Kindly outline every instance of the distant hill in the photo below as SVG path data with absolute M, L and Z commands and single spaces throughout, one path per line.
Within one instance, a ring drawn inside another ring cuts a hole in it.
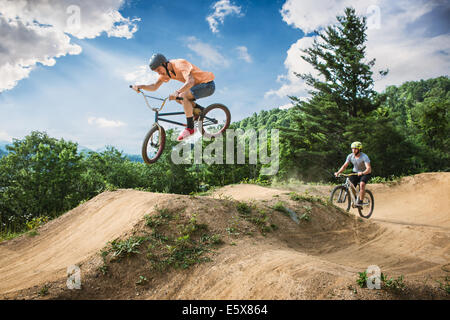
M 292 115 L 296 112 L 296 108 L 283 109 L 275 108 L 267 111 L 263 110 L 257 113 L 256 112 L 251 116 L 239 121 L 232 123 L 232 127 L 236 129 L 240 128 L 244 130 L 251 129 L 263 129 L 263 128 L 268 130 L 281 128 L 286 128 L 290 127 Z
M 129 155 L 128 154 L 124 155 L 131 161 L 134 162 L 138 162 L 142 163 L 144 162 L 141 155 Z
M 11 144 L 11 142 L 5 141 L 0 141 L 0 158 L 8 154 L 8 151 L 6 150 L 6 146 L 10 144 Z
M 6 145 L 8 145 L 12 143 L 8 141 L 0 141 L 0 148 L 6 150 Z
M 81 153 L 86 153 L 93 152 L 100 153 L 106 150 L 107 148 L 105 147 L 96 149 L 95 151 L 89 148 L 84 146 L 78 145 L 78 152 Z M 124 153 L 122 153 L 126 158 L 133 162 L 139 162 L 143 163 L 144 162 L 141 156 L 142 155 L 132 155 Z

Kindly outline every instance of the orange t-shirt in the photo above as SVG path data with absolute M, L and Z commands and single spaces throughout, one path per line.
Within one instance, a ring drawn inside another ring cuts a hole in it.
M 169 61 L 172 65 L 176 75 L 170 72 L 171 78 L 166 75 L 158 77 L 160 78 L 158 79 L 164 82 L 168 82 L 169 80 L 174 79 L 184 83 L 187 81 L 189 74 L 193 76 L 195 81 L 195 85 L 202 83 L 206 83 L 214 80 L 214 75 L 212 72 L 202 71 L 196 66 L 184 59 L 173 59 Z

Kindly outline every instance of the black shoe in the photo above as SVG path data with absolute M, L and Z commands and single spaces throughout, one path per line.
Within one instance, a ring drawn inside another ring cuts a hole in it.
M 360 206 L 360 208 L 363 204 L 363 201 L 359 199 L 358 199 L 356 203 L 356 206 Z

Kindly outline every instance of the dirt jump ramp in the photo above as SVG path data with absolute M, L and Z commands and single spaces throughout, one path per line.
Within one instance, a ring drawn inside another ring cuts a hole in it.
M 396 183 L 369 185 L 375 196 L 375 212 L 370 220 L 357 218 L 357 211 L 346 214 L 325 204 L 300 202 L 291 199 L 287 190 L 270 188 L 247 184 L 227 186 L 216 191 L 211 196 L 196 197 L 125 190 L 103 193 L 40 228 L 36 237 L 25 236 L 0 243 L 0 298 L 38 298 L 34 292 L 45 283 L 60 283 L 58 294 L 49 298 L 230 299 L 387 299 L 394 297 L 389 293 L 372 290 L 354 292 L 356 275 L 371 265 L 378 265 L 383 272 L 393 276 L 403 275 L 412 289 L 409 298 L 445 298 L 445 291 L 439 290 L 436 280 L 448 275 L 450 259 L 450 232 L 449 173 L 429 173 L 405 178 Z M 217 251 L 211 262 L 195 265 L 191 268 L 155 278 L 147 287 L 137 288 L 134 284 L 138 265 L 133 261 L 123 265 L 115 278 L 104 280 L 96 274 L 85 272 L 89 277 L 83 290 L 69 291 L 63 287 L 68 266 L 80 265 L 82 271 L 98 266 L 100 250 L 111 240 L 125 236 L 138 228 L 146 214 L 155 214 L 155 206 L 184 210 L 187 215 L 198 214 L 199 220 L 218 232 L 222 231 L 225 242 Z M 232 237 L 227 231 L 238 214 L 234 206 L 238 201 L 251 203 L 269 212 L 270 222 L 278 226 L 276 230 L 264 235 Z M 311 220 L 297 223 L 272 208 L 280 201 L 296 212 L 310 211 Z M 316 195 L 326 197 L 332 188 L 328 186 L 300 187 L 298 194 L 309 188 Z

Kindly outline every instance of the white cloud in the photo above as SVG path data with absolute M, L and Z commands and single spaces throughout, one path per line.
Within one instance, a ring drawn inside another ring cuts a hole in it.
M 12 142 L 12 138 L 6 131 L 0 130 L 0 141 L 3 141 Z
M 367 7 L 368 4 L 372 4 L 377 1 L 370 1 L 362 0 L 358 1 L 346 0 L 333 1 L 325 0 L 304 0 L 300 1 L 292 0 L 287 0 L 283 6 L 281 12 L 283 19 L 287 24 L 299 29 L 306 33 L 310 33 L 319 28 L 335 23 L 337 13 L 342 14 L 344 8 L 348 6 L 352 6 L 356 8 Z
M 193 51 L 202 58 L 205 65 L 208 66 L 220 66 L 229 67 L 230 63 L 217 49 L 208 44 L 201 41 L 194 37 L 189 37 L 187 40 L 187 47 Z
M 30 73 L 38 63 L 48 66 L 53 66 L 56 62 L 55 58 L 69 54 L 73 55 L 80 54 L 82 50 L 80 46 L 72 43 L 69 35 L 81 39 L 98 37 L 104 32 L 110 37 L 121 37 L 129 39 L 137 29 L 136 23 L 139 19 L 124 18 L 118 11 L 124 0 L 101 0 L 97 1 L 81 0 L 0 0 L 0 72 L 2 76 L 0 80 L 0 92 L 11 89 L 22 79 L 28 77 Z
M 376 64 L 374 69 L 375 89 L 381 91 L 388 85 L 398 85 L 406 81 L 423 79 L 448 74 L 450 70 L 450 36 L 447 30 L 443 30 L 430 36 L 427 31 L 430 27 L 428 23 L 421 20 L 439 6 L 445 5 L 444 1 L 410 0 L 389 1 L 385 0 L 337 1 L 315 0 L 287 0 L 283 6 L 281 12 L 284 22 L 307 33 L 323 28 L 331 24 L 337 23 L 336 15 L 343 15 L 345 6 L 353 6 L 359 15 L 364 15 L 368 18 L 367 43 L 367 61 L 376 57 Z M 306 96 L 308 89 L 303 81 L 295 76 L 292 72 L 307 73 L 312 71 L 310 66 L 301 59 L 299 49 L 307 47 L 302 44 L 312 43 L 312 38 L 306 37 L 294 43 L 288 51 L 285 63 L 287 74 L 278 77 L 281 87 L 267 92 L 266 95 L 277 95 L 281 97 L 288 95 L 295 95 Z M 377 76 L 377 71 L 389 68 L 389 75 L 383 78 Z
M 103 128 L 116 128 L 125 126 L 126 124 L 120 121 L 110 120 L 103 118 L 90 117 L 89 119 L 88 117 L 88 124 L 98 126 L 96 127 Z
M 312 37 L 305 37 L 298 40 L 296 43 L 292 44 L 287 53 L 287 57 L 284 63 L 285 67 L 289 72 L 285 75 L 279 75 L 277 81 L 277 82 L 281 83 L 281 87 L 277 89 L 266 92 L 265 96 L 266 98 L 272 95 L 283 97 L 290 95 L 306 96 L 308 88 L 306 86 L 303 80 L 297 77 L 293 72 L 302 73 L 310 73 L 317 75 L 313 67 L 301 58 L 302 52 L 300 51 L 309 47 L 313 44 L 314 38 Z
M 234 14 L 238 16 L 244 16 L 241 12 L 241 7 L 231 4 L 229 0 L 221 0 L 217 2 L 211 7 L 215 10 L 211 15 L 207 16 L 206 20 L 208 21 L 210 28 L 213 33 L 218 33 L 218 25 L 223 24 L 226 16 Z
M 124 74 L 124 79 L 128 82 L 134 84 L 150 84 L 156 82 L 157 78 L 159 77 L 157 73 L 153 72 L 149 69 L 148 65 L 142 65 L 137 67 L 132 71 Z
M 236 49 L 238 53 L 238 58 L 247 62 L 250 63 L 252 62 L 252 59 L 248 52 L 248 51 L 247 47 L 243 46 L 238 46 Z
M 287 104 L 286 104 L 279 107 L 279 109 L 284 110 L 286 110 L 292 108 L 294 105 L 291 103 Z

